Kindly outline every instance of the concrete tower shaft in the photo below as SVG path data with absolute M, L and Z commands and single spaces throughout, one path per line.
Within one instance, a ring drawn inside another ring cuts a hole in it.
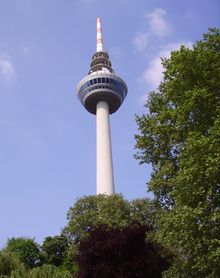
M 114 73 L 108 53 L 104 51 L 101 24 L 101 20 L 99 16 L 97 19 L 97 42 L 96 51 L 92 57 L 92 60 L 90 64 L 90 68 L 87 76 L 85 77 L 78 83 L 77 88 L 78 96 L 83 106 L 91 113 L 96 115 L 96 127 L 97 143 L 96 147 L 97 151 L 97 194 L 108 194 L 106 195 L 114 194 L 114 186 L 113 165 L 112 160 L 111 139 L 110 132 L 109 115 L 117 111 L 121 105 L 127 94 L 127 85 L 123 80 Z
M 107 194 L 109 195 L 114 194 L 115 190 L 114 187 L 113 164 L 112 159 L 111 138 L 110 134 L 109 113 L 109 107 L 107 101 L 100 101 L 97 103 L 96 124 L 96 134 L 97 138 L 96 147 L 96 161 L 97 165 L 96 172 L 97 185 L 96 186 L 97 190 L 97 194 Z

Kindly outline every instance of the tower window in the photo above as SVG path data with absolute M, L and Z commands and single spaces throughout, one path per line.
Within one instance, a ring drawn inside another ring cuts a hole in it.
M 102 83 L 105 83 L 105 78 L 102 78 Z
M 98 83 L 101 83 L 101 78 L 98 78 Z

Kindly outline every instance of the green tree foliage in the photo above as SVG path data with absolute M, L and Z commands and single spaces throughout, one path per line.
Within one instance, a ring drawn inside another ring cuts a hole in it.
M 40 248 L 36 242 L 32 239 L 24 238 L 14 238 L 14 237 L 8 240 L 6 250 L 13 253 L 17 255 L 21 262 L 25 264 L 26 267 L 32 268 L 41 264 L 42 264 L 42 255 L 40 249 Z
M 131 224 L 123 229 L 115 228 L 110 229 L 105 226 L 99 226 L 89 232 L 89 237 L 81 240 L 77 257 L 77 261 L 79 265 L 80 270 L 77 275 L 78 278 L 85 277 L 89 278 L 96 277 L 109 277 L 113 278 L 124 277 L 137 277 L 141 278 L 150 277 L 161 277 L 162 272 L 169 267 L 169 258 L 161 255 L 164 251 L 161 247 L 145 240 L 146 236 L 147 227 L 142 225 L 135 224 Z
M 155 226 L 154 220 L 156 213 L 157 210 L 153 202 L 146 198 L 140 199 L 142 198 L 137 198 L 139 199 L 135 199 L 130 202 L 130 212 L 131 222 L 135 222 L 143 225 L 147 225 L 152 228 L 150 229 L 153 230 L 154 230 Z
M 65 259 L 66 254 L 68 247 L 69 246 L 67 237 L 60 235 L 62 236 L 58 236 L 50 237 L 50 236 L 45 238 L 41 248 L 45 257 L 46 262 L 47 264 L 51 264 L 57 266 L 58 266 L 62 265 Z
M 18 269 L 22 267 L 22 264 L 16 255 L 8 251 L 4 250 L 0 252 L 0 277 L 6 277 L 10 275 L 12 271 Z
M 35 243 L 34 239 L 20 238 L 12 238 L 8 240 L 4 253 L 4 258 L 0 255 L 0 275 L 6 275 L 5 277 L 15 278 L 38 277 L 66 277 L 71 274 L 73 276 L 77 273 L 79 269 L 75 259 L 79 249 L 79 245 L 82 240 L 89 236 L 90 231 L 94 230 L 95 227 L 103 225 L 109 229 L 115 229 L 122 230 L 133 223 L 138 223 L 141 225 L 147 225 L 153 229 L 153 216 L 155 209 L 151 201 L 147 199 L 137 199 L 129 202 L 120 195 L 112 195 L 110 196 L 102 195 L 96 196 L 87 196 L 77 200 L 73 207 L 71 207 L 68 213 L 68 224 L 65 228 L 63 234 L 52 237 L 46 237 L 41 246 Z
M 146 224 L 153 226 L 153 214 L 154 208 L 151 201 L 147 199 L 138 199 L 130 202 L 126 200 L 120 195 L 112 195 L 110 196 L 102 195 L 96 196 L 86 196 L 77 200 L 73 207 L 70 208 L 67 215 L 68 223 L 63 232 L 70 239 L 70 244 L 64 264 L 65 268 L 74 273 L 78 270 L 74 262 L 78 251 L 80 241 L 88 236 L 89 232 L 98 226 L 105 225 L 109 229 L 115 228 L 122 229 L 130 224 L 134 222 L 142 224 Z
M 121 228 L 125 227 L 131 223 L 135 221 L 142 223 L 142 222 L 146 221 L 150 222 L 150 212 L 151 202 L 147 199 L 141 199 L 132 201 L 131 203 L 123 198 L 121 195 L 113 195 L 109 196 L 103 195 L 96 196 L 86 196 L 78 200 L 73 207 L 70 208 L 67 215 L 68 223 L 63 232 L 70 238 L 76 242 L 85 237 L 91 229 L 95 227 L 103 224 L 110 228 Z
M 30 270 L 17 270 L 13 271 L 10 277 L 11 278 L 71 278 L 73 277 L 71 273 L 67 271 L 60 270 L 60 269 L 52 265 L 47 265 L 45 264 L 39 267 L 36 267 Z
M 52 265 L 48 265 L 44 264 L 43 266 L 37 267 L 31 270 L 30 273 L 30 278 L 36 278 L 40 277 L 51 278 L 72 278 L 72 275 L 67 271 L 61 270 L 58 268 Z
M 164 79 L 157 90 L 150 93 L 146 106 L 148 114 L 136 117 L 140 133 L 136 137 L 136 146 L 138 150 L 136 157 L 142 163 L 151 163 L 153 167 L 152 177 L 149 183 L 149 189 L 154 192 L 156 201 L 161 211 L 158 224 L 159 226 L 158 239 L 178 251 L 181 260 L 168 272 L 167 277 L 220 277 L 220 138 L 220 34 L 218 29 L 210 29 L 208 33 L 190 49 L 182 46 L 179 51 L 172 52 L 170 58 L 162 60 L 164 68 Z

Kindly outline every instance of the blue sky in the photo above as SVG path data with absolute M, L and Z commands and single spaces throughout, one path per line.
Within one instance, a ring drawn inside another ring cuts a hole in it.
M 205 33 L 209 27 L 220 27 L 220 4 L 218 0 L 200 1 L 148 0 L 61 0 L 0 0 L 0 220 L 1 224 L 0 237 L 0 247 L 4 246 L 8 238 L 15 236 L 25 236 L 34 238 L 40 243 L 45 236 L 59 234 L 66 223 L 66 212 L 78 197 L 95 194 L 95 117 L 84 109 L 76 97 L 76 86 L 80 79 L 87 74 L 91 57 L 96 48 L 96 18 L 101 15 L 104 41 L 104 48 L 108 51 L 116 73 L 124 79 L 128 86 L 128 95 L 119 111 L 111 116 L 111 127 L 116 191 L 121 193 L 128 199 L 149 196 L 145 183 L 149 180 L 151 168 L 145 164 L 141 166 L 134 159 L 134 134 L 138 131 L 133 115 L 144 113 L 143 105 L 149 91 L 157 87 L 162 77 L 162 70 L 159 57 L 169 56 L 169 52 L 184 43 L 189 47 Z

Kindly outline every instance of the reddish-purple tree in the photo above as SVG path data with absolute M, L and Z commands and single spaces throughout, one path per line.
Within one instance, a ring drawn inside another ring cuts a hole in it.
M 105 278 L 109 277 L 110 278 L 145 277 L 162 277 L 161 273 L 169 267 L 170 255 L 165 255 L 165 250 L 161 247 L 147 240 L 146 239 L 146 232 L 148 231 L 147 227 L 137 224 L 133 224 L 121 230 L 116 228 L 108 230 L 106 226 L 100 226 L 91 231 L 89 237 L 81 241 L 79 245 L 79 251 L 76 259 L 79 266 L 78 278 L 98 278 L 100 277 Z

